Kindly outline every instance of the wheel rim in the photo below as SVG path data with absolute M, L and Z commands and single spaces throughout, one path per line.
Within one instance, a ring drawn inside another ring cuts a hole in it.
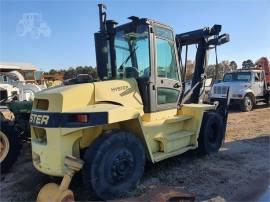
M 0 163 L 2 163 L 2 162 L 6 157 L 9 151 L 10 147 L 9 141 L 7 137 L 4 133 L 0 132 Z
M 248 110 L 251 110 L 252 106 L 252 102 L 251 99 L 250 99 L 247 97 L 246 96 L 245 103 Z
M 125 181 L 126 180 L 130 177 L 133 171 L 134 165 L 134 160 L 132 154 L 127 150 L 124 150 L 117 152 L 113 159 L 111 169 L 111 179 L 113 180 L 113 184 L 118 184 Z

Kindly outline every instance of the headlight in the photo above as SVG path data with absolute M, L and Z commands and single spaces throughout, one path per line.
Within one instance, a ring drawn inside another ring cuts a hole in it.
M 251 86 L 251 84 L 246 84 L 242 87 L 246 88 L 250 88 Z
M 47 144 L 47 137 L 46 130 L 42 128 L 33 127 L 34 132 L 35 136 L 34 137 L 37 142 L 41 144 Z

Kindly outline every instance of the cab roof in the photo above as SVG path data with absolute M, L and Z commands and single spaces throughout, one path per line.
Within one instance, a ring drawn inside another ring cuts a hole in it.
M 158 21 L 147 18 L 141 18 L 134 16 L 130 16 L 128 19 L 132 21 L 115 27 L 117 28 L 115 29 L 119 29 L 124 28 L 124 27 L 133 25 L 134 23 L 143 24 L 157 25 L 159 26 L 173 31 L 173 28 L 166 24 L 159 22 Z

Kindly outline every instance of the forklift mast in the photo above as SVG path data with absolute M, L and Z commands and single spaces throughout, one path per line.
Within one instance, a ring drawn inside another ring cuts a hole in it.
M 215 25 L 211 28 L 205 28 L 192 31 L 176 35 L 176 42 L 178 51 L 178 55 L 181 61 L 183 47 L 186 47 L 186 58 L 187 56 L 188 45 L 197 45 L 197 49 L 195 61 L 195 67 L 193 76 L 192 81 L 191 89 L 193 89 L 187 102 L 192 103 L 198 103 L 199 101 L 200 93 L 205 75 L 204 76 L 205 70 L 206 65 L 207 67 L 206 60 L 207 51 L 211 48 L 216 48 L 216 46 L 223 44 L 229 41 L 229 35 L 227 34 L 219 35 L 222 27 L 221 25 Z M 185 63 L 185 67 L 182 67 L 182 76 L 183 82 L 185 79 L 186 65 Z

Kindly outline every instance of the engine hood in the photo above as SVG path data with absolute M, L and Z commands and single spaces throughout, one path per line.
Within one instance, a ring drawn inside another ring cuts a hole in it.
M 102 81 L 90 83 L 72 85 L 57 87 L 49 89 L 44 90 L 36 94 L 33 106 L 33 109 L 46 110 L 52 112 L 66 112 L 75 111 L 90 105 L 102 103 L 109 103 L 123 106 L 135 109 L 139 111 L 143 111 L 143 105 L 142 101 L 137 84 L 136 80 L 132 79 L 126 80 L 116 80 Z
M 246 88 L 251 85 L 250 84 L 249 82 L 222 82 L 220 83 L 214 84 L 214 87 L 225 87 L 223 86 L 228 87 L 230 87 L 230 90 L 238 90 L 242 88 Z
M 85 84 L 81 84 L 65 86 L 57 87 L 50 88 L 42 91 L 35 94 L 35 97 L 33 105 L 33 109 L 44 110 L 46 110 L 52 112 L 67 112 L 70 110 L 84 106 L 95 103 L 94 102 L 94 84 L 92 83 L 89 83 Z

